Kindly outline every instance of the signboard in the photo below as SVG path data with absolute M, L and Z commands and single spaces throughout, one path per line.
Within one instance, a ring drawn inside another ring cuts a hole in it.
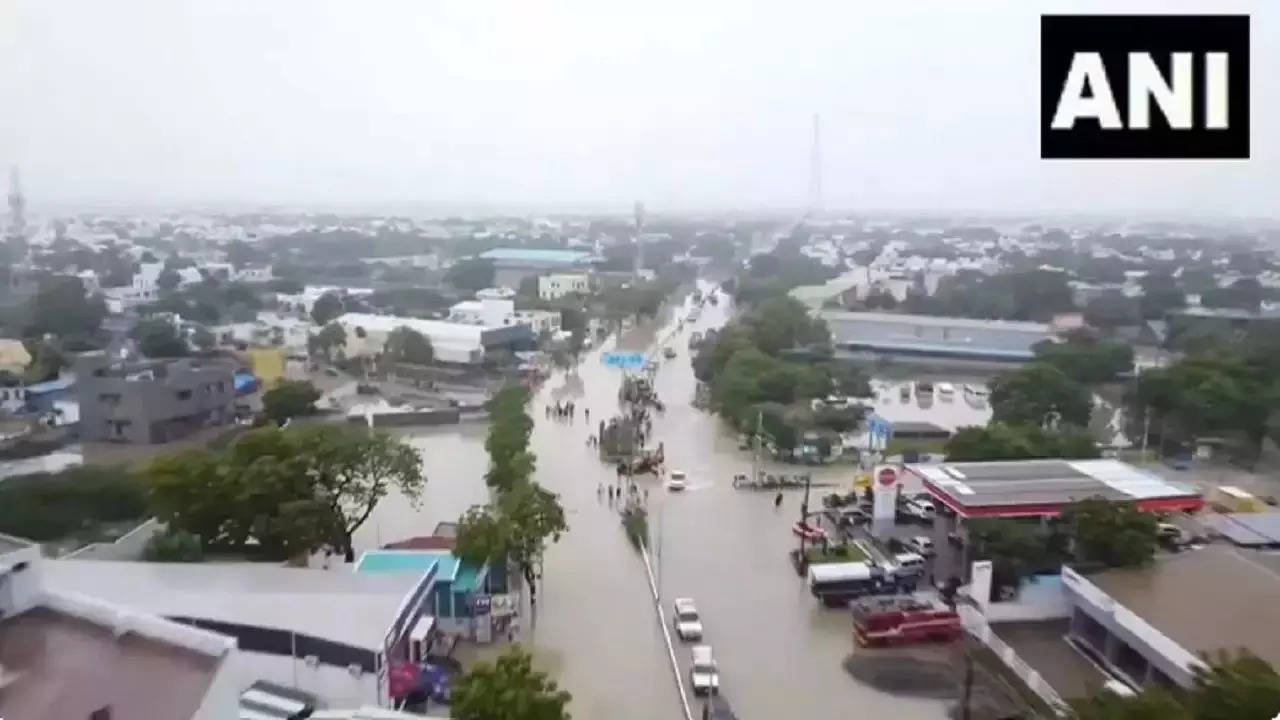
M 519 598 L 516 594 L 495 594 L 490 596 L 491 600 L 491 607 L 490 612 L 493 617 L 508 617 L 518 614 Z
M 889 466 L 882 465 L 876 468 L 874 472 L 875 482 L 873 486 L 873 521 L 877 521 L 883 525 L 892 525 L 896 519 L 897 513 L 897 489 L 898 471 Z
M 893 426 L 891 422 L 884 418 L 876 414 L 872 414 L 868 420 L 868 443 L 869 449 L 886 449 L 892 437 L 893 431 Z
M 990 598 L 992 578 L 992 561 L 988 560 L 974 561 L 971 566 L 971 578 L 969 590 L 970 599 L 976 603 L 982 613 L 986 615 L 990 602 Z
M 490 595 L 474 595 L 471 602 L 473 613 L 477 617 L 489 614 L 492 606 Z
M 880 485 L 887 487 L 893 485 L 897 479 L 897 474 L 895 470 L 889 467 L 884 467 L 877 472 L 877 479 Z
M 639 369 L 645 366 L 647 359 L 644 353 L 640 352 L 617 351 L 605 353 L 602 355 L 603 363 L 607 366 L 622 369 Z

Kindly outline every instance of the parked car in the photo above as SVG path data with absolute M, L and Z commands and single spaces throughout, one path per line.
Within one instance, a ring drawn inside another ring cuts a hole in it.
M 678 636 L 685 641 L 698 640 L 702 639 L 703 627 L 695 604 L 692 598 L 678 598 L 673 601 L 673 621 Z
M 718 692 L 719 686 L 718 668 L 714 659 L 711 646 L 703 644 L 694 646 L 691 651 L 692 662 L 690 669 L 691 682 L 695 695 L 704 695 Z
M 837 525 L 842 528 L 851 528 L 859 524 L 869 522 L 870 516 L 859 508 L 846 508 L 840 512 L 839 516 L 836 520 Z
M 687 477 L 685 472 L 681 470 L 672 470 L 669 478 L 666 484 L 668 490 L 675 491 L 684 491 L 687 487 Z
M 915 552 L 923 556 L 932 556 L 934 552 L 933 544 L 931 539 L 922 535 L 918 535 L 910 538 L 906 541 L 905 545 Z

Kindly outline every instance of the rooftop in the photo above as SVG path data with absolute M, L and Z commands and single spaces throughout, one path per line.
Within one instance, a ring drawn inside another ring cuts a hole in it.
M 1053 336 L 1049 324 L 887 313 L 823 310 L 816 314 L 828 323 L 835 345 L 872 348 L 891 351 L 994 356 L 1013 358 L 1031 358 L 1034 354 L 1032 346 Z
M 440 320 L 432 320 L 390 315 L 378 315 L 362 313 L 347 313 L 336 319 L 341 325 L 358 327 L 379 332 L 390 332 L 398 327 L 407 326 L 429 338 L 433 343 L 442 340 L 469 341 L 474 344 L 480 342 L 486 327 L 481 325 Z
M 1274 601 L 1280 594 L 1280 576 L 1250 560 L 1234 549 L 1220 545 L 1209 545 L 1200 549 L 1159 558 L 1149 566 L 1137 569 L 1113 569 L 1085 576 L 1088 580 L 1116 601 L 1193 654 L 1245 648 L 1273 664 L 1280 664 L 1280 605 Z
M 220 658 L 132 633 L 116 634 L 112 628 L 44 607 L 37 607 L 0 622 L 0 664 L 13 678 L 0 694 L 0 718 L 88 718 L 93 711 L 109 705 L 114 717 L 156 720 L 187 720 L 194 716 L 202 703 L 220 663 Z
M 482 253 L 479 257 L 490 260 L 512 262 L 524 262 L 573 265 L 584 262 L 591 257 L 591 253 L 580 251 L 557 250 L 547 249 L 508 248 L 495 248 Z
M 1173 500 L 1198 507 L 1201 498 L 1194 488 L 1170 482 L 1153 473 L 1117 460 L 1070 460 L 1053 459 L 992 462 L 971 462 L 932 464 L 907 464 L 907 471 L 921 478 L 932 494 L 963 515 L 988 514 L 1054 514 L 1066 504 L 1096 496 L 1114 500 L 1157 501 Z
M 344 571 L 325 571 L 252 563 L 221 563 L 185 564 L 63 559 L 44 563 L 45 584 L 56 591 L 89 594 L 120 606 L 161 616 L 195 618 L 293 631 L 373 650 L 378 649 L 403 600 L 422 576 L 421 572 L 375 576 Z
M 1217 532 L 1228 538 L 1233 543 L 1243 546 L 1267 546 L 1280 545 L 1280 512 L 1247 513 L 1213 513 L 1206 518 L 1205 522 Z

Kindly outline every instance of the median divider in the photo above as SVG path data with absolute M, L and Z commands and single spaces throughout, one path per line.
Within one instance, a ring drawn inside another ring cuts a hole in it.
M 640 551 L 645 568 L 659 623 L 668 652 L 672 670 L 680 698 L 685 720 L 694 720 L 686 689 L 676 656 L 670 630 L 657 588 L 655 577 L 649 555 L 646 548 L 642 546 Z

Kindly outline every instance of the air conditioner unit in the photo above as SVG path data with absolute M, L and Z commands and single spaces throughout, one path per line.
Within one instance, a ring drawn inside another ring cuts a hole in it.
M 313 669 L 319 667 L 319 659 L 317 655 L 311 654 L 313 655 L 306 655 L 304 658 L 304 662 L 306 666 Z

